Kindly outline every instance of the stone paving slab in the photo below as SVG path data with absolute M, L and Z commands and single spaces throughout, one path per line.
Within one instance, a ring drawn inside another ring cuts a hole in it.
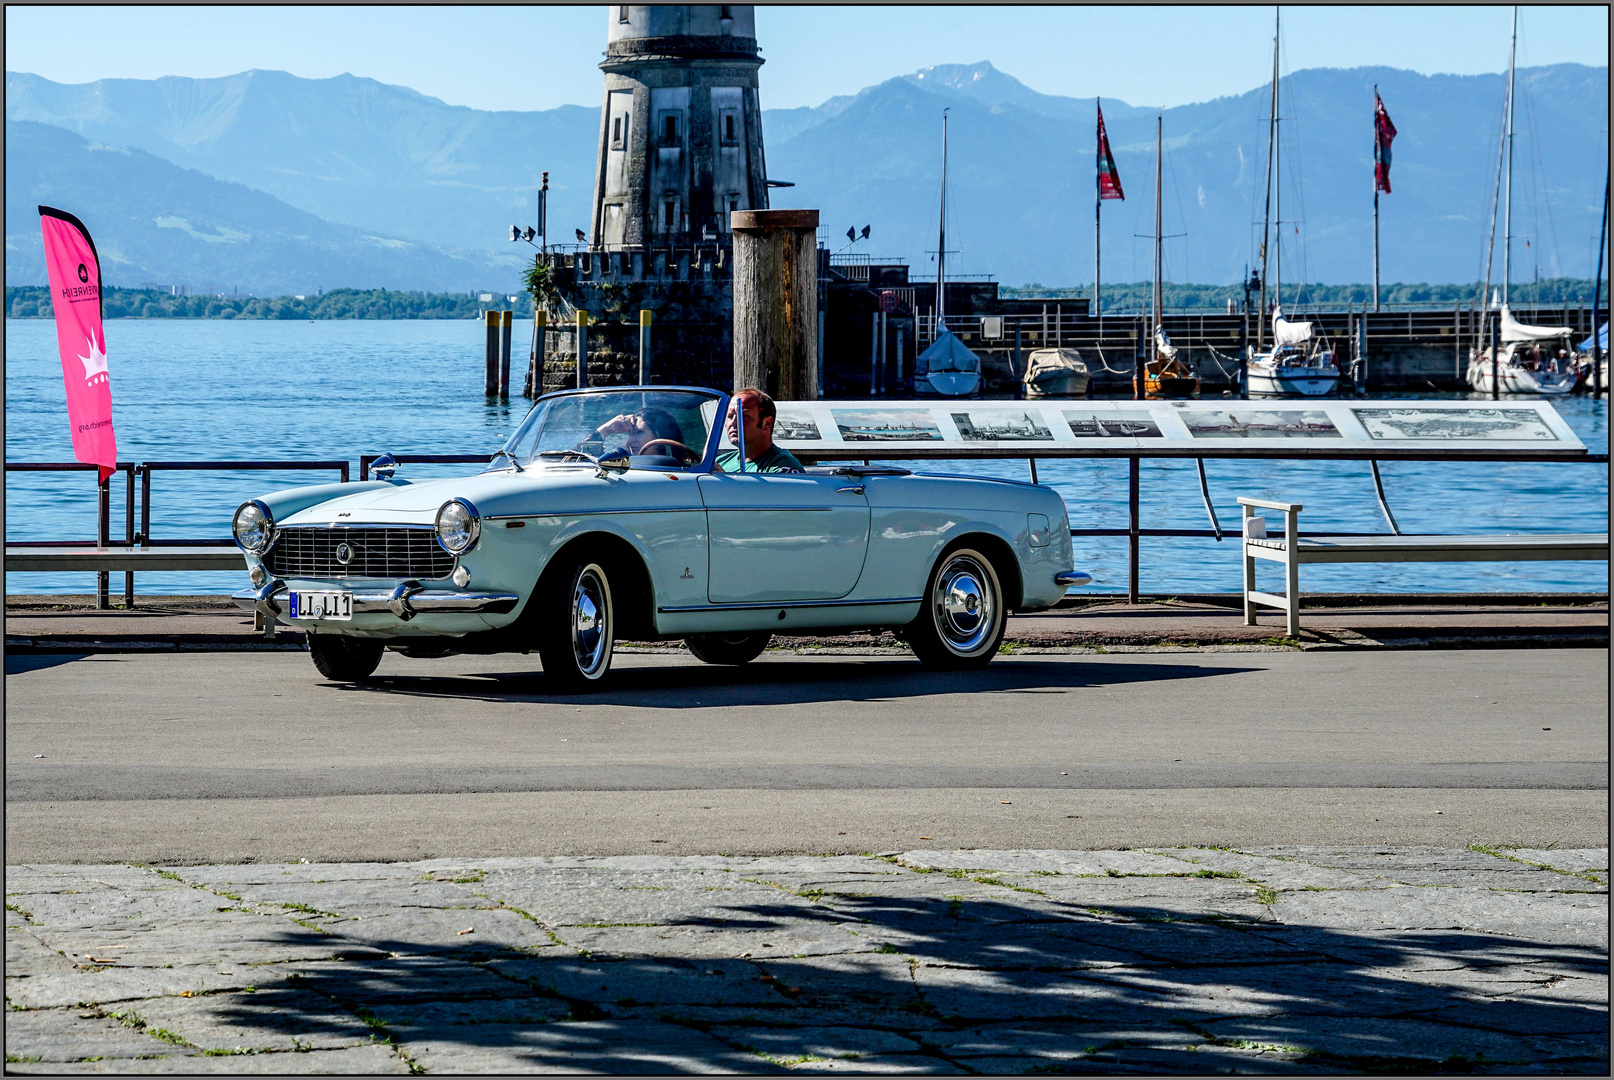
M 1609 1065 L 1607 850 L 1376 847 L 1112 850 L 1108 851 L 914 851 L 827 859 L 651 856 L 187 867 L 23 866 L 7 868 L 6 1050 L 9 1072 L 838 1072 L 887 1073 L 1468 1071 L 1606 1073 Z

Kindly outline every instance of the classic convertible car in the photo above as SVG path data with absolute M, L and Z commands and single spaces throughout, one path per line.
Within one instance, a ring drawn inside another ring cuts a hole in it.
M 232 525 L 253 585 L 233 598 L 267 620 L 306 628 L 312 661 L 327 679 L 358 682 L 373 674 L 386 647 L 417 657 L 537 650 L 547 679 L 570 690 L 597 686 L 610 669 L 614 640 L 684 639 L 696 657 L 712 664 L 743 664 L 759 655 L 774 635 L 892 627 L 927 666 L 958 669 L 985 666 L 999 650 L 1008 611 L 1050 608 L 1075 580 L 1065 505 L 1048 487 L 1000 480 L 918 475 L 901 468 L 840 464 L 792 474 L 718 469 L 729 397 L 698 388 L 640 387 L 563 392 L 542 397 L 483 472 L 471 477 L 409 482 L 386 457 L 375 463 L 376 480 L 288 489 L 241 505 Z

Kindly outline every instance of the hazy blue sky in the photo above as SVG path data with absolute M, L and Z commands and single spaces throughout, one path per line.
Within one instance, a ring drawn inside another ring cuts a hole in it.
M 69 83 L 176 75 L 212 78 L 254 68 L 277 69 L 312 78 L 350 73 L 412 88 L 454 104 L 486 109 L 536 110 L 568 103 L 598 106 L 607 15 L 605 7 L 6 7 L 6 68 Z M 1271 7 L 894 7 L 759 8 L 764 107 L 808 106 L 932 64 L 988 61 L 1044 93 L 1116 98 L 1131 104 L 1169 106 L 1242 92 L 1264 82 L 1270 69 Z M 1339 7 L 1285 8 L 1285 69 L 1383 65 L 1430 73 L 1492 73 L 1506 67 L 1510 9 L 1502 7 Z M 1524 7 L 1520 16 L 1520 64 L 1571 62 L 1605 65 L 1610 50 L 1607 6 Z

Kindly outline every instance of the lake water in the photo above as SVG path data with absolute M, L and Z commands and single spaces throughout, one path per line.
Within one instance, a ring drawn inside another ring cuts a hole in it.
M 120 460 L 347 459 L 356 479 L 360 453 L 491 453 L 526 412 L 528 401 L 489 404 L 482 395 L 484 334 L 480 321 L 321 321 L 114 320 L 107 328 Z M 1389 502 L 1404 532 L 1606 532 L 1610 477 L 1607 465 L 1410 462 L 1381 465 Z M 1207 461 L 1211 492 L 1224 528 L 1239 521 L 1238 494 L 1303 502 L 1303 528 L 1369 532 L 1385 530 L 1366 462 Z M 1606 563 L 1311 565 L 1302 574 L 1306 591 L 1607 591 Z M 72 461 L 60 364 L 51 320 L 6 320 L 6 461 Z M 155 473 L 151 528 L 155 538 L 227 537 L 231 515 L 240 502 L 278 488 L 334 479 L 334 473 Z M 93 474 L 6 474 L 6 540 L 94 539 L 95 505 Z M 1240 576 L 1237 540 L 1144 538 L 1140 588 L 1151 593 L 1237 592 Z M 1061 492 L 1078 527 L 1126 527 L 1127 462 L 1050 460 L 1039 463 L 1039 478 Z M 1208 526 L 1193 461 L 1143 462 L 1142 523 L 1147 528 L 1202 528 Z M 1094 574 L 1093 591 L 1124 591 L 1128 581 L 1126 539 L 1077 537 L 1075 566 Z M 141 574 L 136 583 L 140 593 L 222 593 L 245 587 L 245 574 Z M 1578 397 L 1555 405 L 1589 448 L 1608 451 L 1608 403 Z M 90 592 L 92 574 L 8 574 L 7 592 Z M 935 463 L 935 470 L 1026 479 L 1025 460 Z M 408 466 L 407 476 L 454 475 L 475 466 Z M 113 535 L 123 535 L 122 476 L 113 483 Z M 1263 587 L 1281 588 L 1275 567 Z

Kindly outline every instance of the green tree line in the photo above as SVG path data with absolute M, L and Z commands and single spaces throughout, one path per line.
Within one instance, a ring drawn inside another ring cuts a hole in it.
M 1457 302 L 1473 304 L 1481 288 L 1478 282 L 1469 284 L 1394 283 L 1381 286 L 1381 305 L 1447 307 Z M 1591 303 L 1594 295 L 1592 279 L 1556 278 L 1512 285 L 1510 300 L 1514 306 L 1523 307 Z M 1318 284 L 1284 285 L 1284 304 L 1333 309 L 1353 305 L 1359 309 L 1373 301 L 1371 284 L 1327 285 Z M 1242 285 L 1183 284 L 1166 282 L 1163 288 L 1162 304 L 1167 310 L 1224 309 L 1229 299 L 1242 303 L 1245 294 Z M 1101 301 L 1105 312 L 1134 312 L 1146 310 L 1152 301 L 1152 285 L 1148 282 L 1103 284 Z M 1033 284 L 1017 287 L 1000 286 L 1000 295 L 1006 298 L 1030 299 L 1091 296 L 1091 286 L 1060 288 Z M 1609 284 L 1605 277 L 1601 301 L 1606 311 L 1609 300 Z
M 494 303 L 482 302 L 477 293 L 434 293 L 381 290 L 336 289 L 316 295 L 265 297 L 204 295 L 174 295 L 163 290 L 108 287 L 102 300 L 105 318 L 184 318 L 316 320 L 355 319 L 453 319 L 478 317 L 483 310 L 513 307 L 517 313 L 532 315 L 531 297 L 522 292 L 514 305 L 508 304 L 508 294 L 496 294 Z M 6 315 L 12 318 L 53 317 L 48 288 L 37 286 L 7 286 L 5 290 Z

